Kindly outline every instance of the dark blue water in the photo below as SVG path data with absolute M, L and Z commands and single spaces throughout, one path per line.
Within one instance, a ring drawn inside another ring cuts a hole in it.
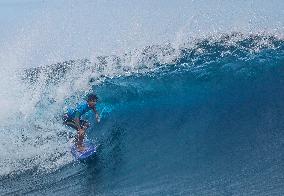
M 198 41 L 194 48 L 186 45 L 172 63 L 166 64 L 157 61 L 157 51 L 150 47 L 145 54 L 146 59 L 150 58 L 157 68 L 147 73 L 138 73 L 127 76 L 108 77 L 101 83 L 92 85 L 93 91 L 97 93 L 102 103 L 107 105 L 113 109 L 105 115 L 100 124 L 93 124 L 88 133 L 88 138 L 96 138 L 100 144 L 99 152 L 94 158 L 85 162 L 75 162 L 67 164 L 50 173 L 43 173 L 33 170 L 17 175 L 8 175 L 1 177 L 1 194 L 62 195 L 222 195 L 284 195 L 284 40 L 268 36 L 248 36 L 232 44 L 233 36 L 225 36 L 216 41 L 204 40 Z M 170 55 L 173 50 L 160 47 L 159 51 Z M 142 59 L 141 63 L 147 62 Z

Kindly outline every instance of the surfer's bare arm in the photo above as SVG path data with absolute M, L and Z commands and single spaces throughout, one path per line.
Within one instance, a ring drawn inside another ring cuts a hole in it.
M 100 122 L 100 118 L 99 114 L 96 109 L 95 107 L 93 110 L 95 114 L 97 122 L 99 123 Z

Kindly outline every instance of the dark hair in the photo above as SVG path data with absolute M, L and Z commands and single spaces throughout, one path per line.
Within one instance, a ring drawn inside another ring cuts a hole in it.
M 94 94 L 89 94 L 87 97 L 87 101 L 98 101 L 98 97 Z

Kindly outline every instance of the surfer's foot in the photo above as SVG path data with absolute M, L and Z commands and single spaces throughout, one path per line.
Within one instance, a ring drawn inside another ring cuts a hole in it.
M 83 145 L 78 145 L 77 148 L 79 152 L 83 152 L 85 149 Z

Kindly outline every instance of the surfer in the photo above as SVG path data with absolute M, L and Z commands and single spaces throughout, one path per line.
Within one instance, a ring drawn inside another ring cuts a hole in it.
M 93 110 L 95 114 L 96 120 L 99 124 L 100 118 L 98 113 L 96 109 L 96 104 L 98 100 L 98 97 L 94 94 L 88 94 L 87 99 L 82 101 L 83 102 L 78 103 L 75 109 L 71 108 L 68 108 L 66 113 L 64 113 L 63 119 L 63 123 L 68 126 L 77 130 L 77 135 L 75 141 L 77 147 L 79 151 L 84 151 L 83 140 L 84 142 L 85 132 L 88 127 L 89 127 L 89 123 L 86 121 L 81 119 L 82 115 L 86 114 L 88 111 Z

